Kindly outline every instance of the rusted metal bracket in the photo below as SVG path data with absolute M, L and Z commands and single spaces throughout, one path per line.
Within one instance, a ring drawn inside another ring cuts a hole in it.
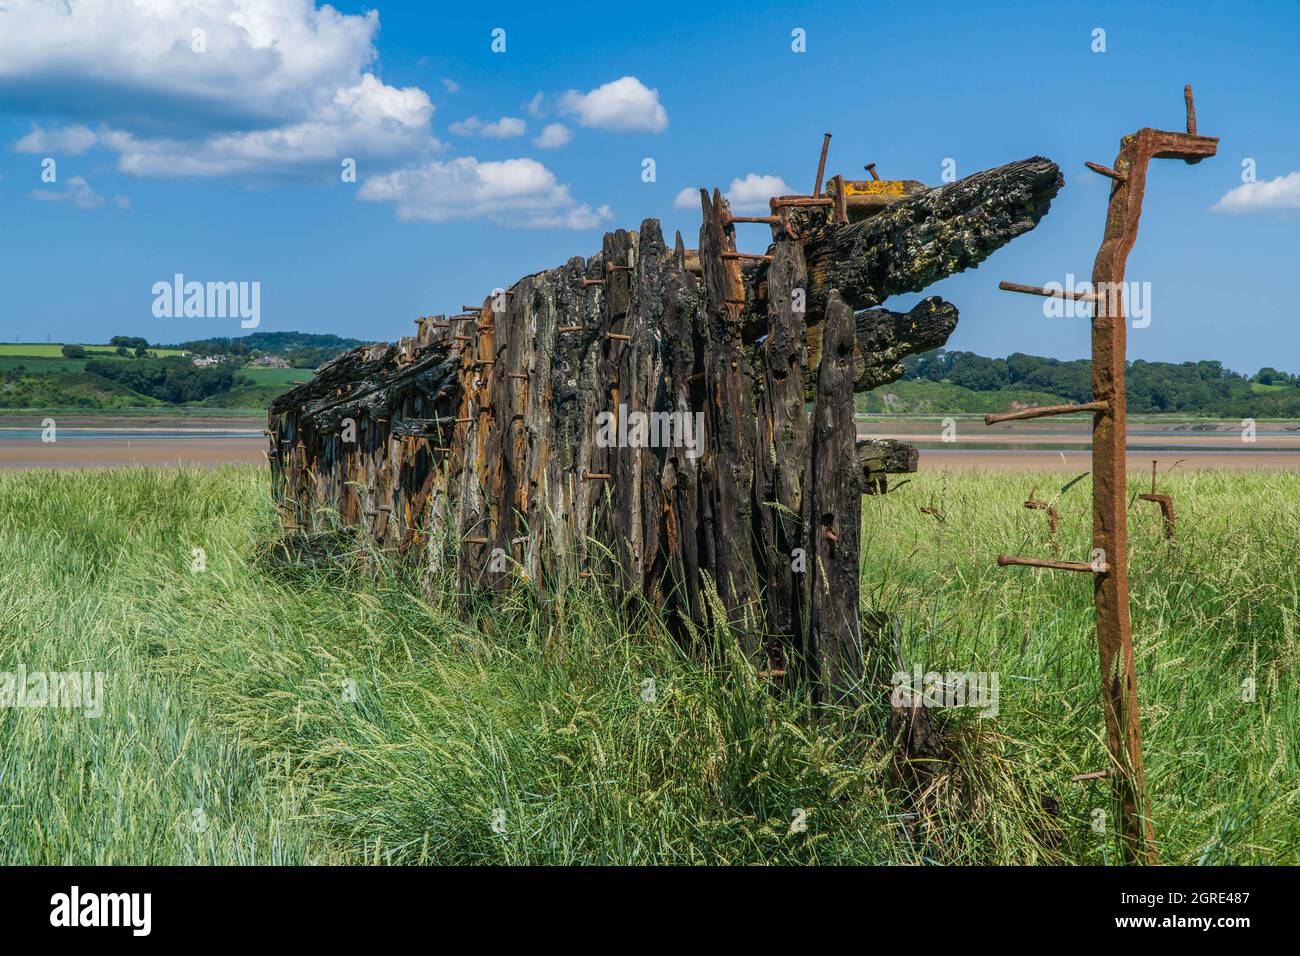
M 1001 289 L 1093 302 L 1091 370 L 1094 400 L 1091 408 L 1064 406 L 1002 416 L 986 416 L 986 423 L 1092 409 L 1093 552 L 1104 556 L 1104 569 L 1094 581 L 1094 602 L 1108 748 L 1115 765 L 1115 793 L 1120 806 L 1121 841 L 1126 862 L 1159 863 L 1146 791 L 1128 594 L 1126 514 L 1126 397 L 1125 393 L 1126 329 L 1123 289 L 1127 259 L 1137 237 L 1149 162 L 1157 158 L 1180 159 L 1191 165 L 1217 153 L 1217 138 L 1198 135 L 1191 85 L 1185 87 L 1186 134 L 1144 128 L 1123 138 L 1113 168 L 1088 162 L 1088 168 L 1112 179 L 1105 230 L 1092 272 L 1092 293 L 1077 293 L 1001 282 Z M 1093 567 L 1000 557 L 999 564 L 1020 564 L 1076 570 Z
M 1156 502 L 1160 507 L 1164 524 L 1165 538 L 1172 540 L 1175 536 L 1176 517 L 1172 495 L 1158 494 L 1156 482 L 1157 462 L 1153 460 L 1152 465 L 1152 474 L 1151 493 L 1139 495 L 1140 500 Z
M 1058 530 L 1059 522 L 1059 514 L 1055 506 L 1050 503 L 1035 498 L 1036 487 L 1031 489 L 1031 493 L 1024 503 L 1024 508 L 1046 511 L 1049 527 L 1049 534 L 1054 536 Z

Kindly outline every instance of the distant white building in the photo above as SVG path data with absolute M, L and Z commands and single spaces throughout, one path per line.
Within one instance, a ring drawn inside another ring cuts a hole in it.
M 224 356 L 208 356 L 191 359 L 193 365 L 202 367 L 219 365 L 224 360 Z
M 251 365 L 259 367 L 284 368 L 290 368 L 291 364 L 288 360 L 280 356 L 276 355 L 264 354 L 252 360 Z

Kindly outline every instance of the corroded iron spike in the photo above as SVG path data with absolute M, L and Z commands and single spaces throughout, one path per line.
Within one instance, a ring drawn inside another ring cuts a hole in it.
M 1116 775 L 1117 771 L 1113 768 L 1107 768 L 1107 769 L 1085 773 L 1074 775 L 1070 778 L 1072 782 L 1082 782 L 1094 779 L 1102 779 L 1111 777 Z
M 831 133 L 825 133 L 820 155 L 815 184 L 812 194 L 814 197 L 820 196 L 828 150 L 831 137 Z
M 1003 281 L 997 286 L 1003 290 L 1054 298 L 1064 298 L 1079 301 L 1101 301 L 1103 296 L 1094 292 L 1085 293 L 1066 290 L 1055 290 Z
M 1110 408 L 1107 401 L 1094 401 L 1088 403 L 1037 407 L 1016 412 L 1000 414 L 989 414 L 985 416 L 985 425 L 991 425 L 1006 421 L 1026 419 L 1083 412 L 1105 412 Z
M 1064 570 L 1105 574 L 1108 570 L 1108 564 L 1101 562 L 1096 564 L 1085 562 L 1075 562 L 1039 559 L 1005 555 L 999 555 L 996 563 L 1000 566 L 1023 566 L 1059 570 Z
M 1085 162 L 1085 166 L 1091 170 L 1121 183 L 1126 182 L 1127 178 L 1125 175 L 1103 165 L 1091 162 Z
M 773 210 L 786 207 L 817 206 L 830 206 L 834 204 L 834 200 L 828 197 L 790 196 L 774 197 L 769 201 L 769 205 Z

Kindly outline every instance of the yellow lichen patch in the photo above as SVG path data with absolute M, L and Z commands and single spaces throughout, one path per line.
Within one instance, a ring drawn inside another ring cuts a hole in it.
M 845 196 L 850 197 L 856 195 L 902 197 L 906 194 L 907 182 L 899 180 L 863 180 L 853 181 L 845 181 Z

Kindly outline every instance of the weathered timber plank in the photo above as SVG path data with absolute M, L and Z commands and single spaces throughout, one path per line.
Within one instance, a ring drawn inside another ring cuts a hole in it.
M 810 509 L 808 523 L 812 539 L 809 633 L 816 699 L 822 702 L 840 700 L 851 694 L 861 674 L 862 656 L 859 610 L 859 543 L 861 512 L 861 485 L 855 453 L 856 428 L 853 416 L 853 318 L 851 309 L 833 289 L 828 297 L 824 335 L 825 352 L 818 374 L 817 397 L 814 408 Z

